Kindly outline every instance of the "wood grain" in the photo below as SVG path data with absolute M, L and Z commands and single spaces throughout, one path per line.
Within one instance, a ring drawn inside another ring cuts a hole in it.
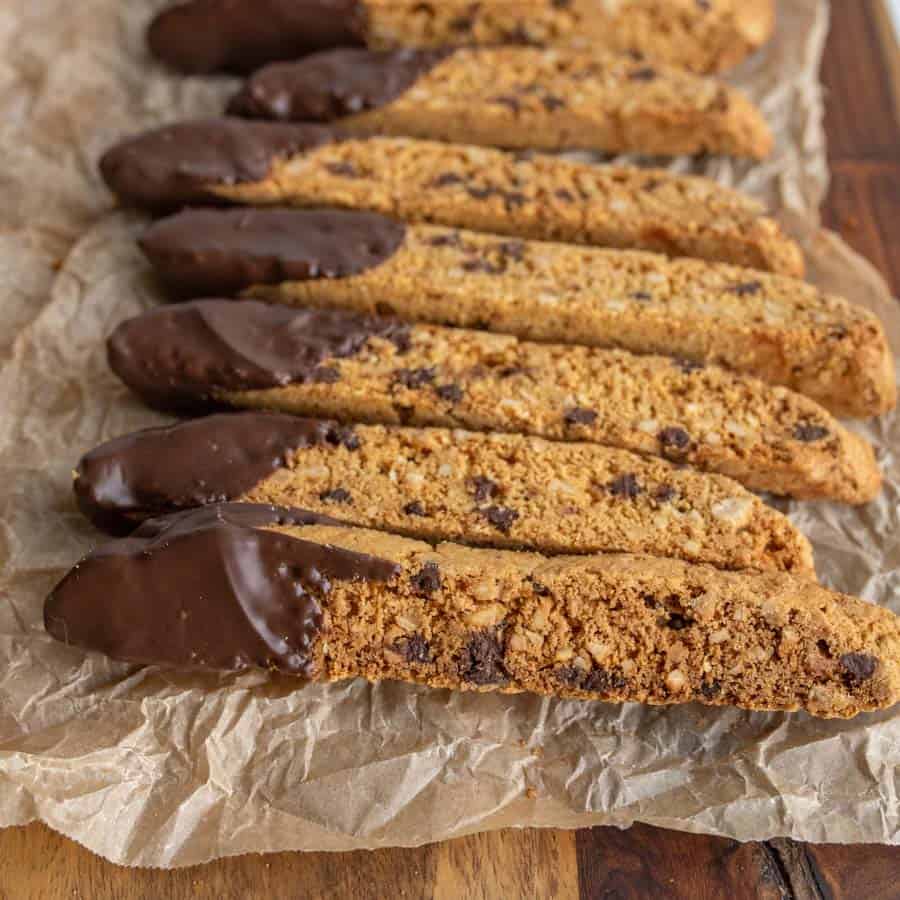
M 279 854 L 237 857 L 194 868 L 173 871 L 131 870 L 111 865 L 41 825 L 0 830 L 0 900 L 107 900 L 243 900 L 297 898 L 340 900 L 519 900 L 631 900 L 746 900 L 900 900 L 900 848 L 802 845 L 789 841 L 748 844 L 637 826 L 625 832 L 602 827 L 575 833 L 527 830 L 485 834 L 421 848 L 335 854 Z M 823 212 L 824 219 L 888 277 L 896 294 L 900 292 L 900 64 L 880 0 L 832 0 L 833 22 L 822 74 L 829 94 L 826 119 L 833 173 L 832 189 Z

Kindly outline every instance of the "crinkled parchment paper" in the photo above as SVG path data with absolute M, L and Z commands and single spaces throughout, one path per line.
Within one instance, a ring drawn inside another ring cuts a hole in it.
M 71 469 L 81 453 L 110 436 L 162 420 L 137 406 L 106 369 L 102 339 L 117 322 L 159 301 L 133 239 L 144 220 L 113 208 L 94 168 L 100 151 L 123 133 L 188 114 L 216 111 L 234 82 L 172 77 L 146 59 L 141 28 L 157 4 L 135 0 L 6 0 L 0 12 L 0 317 L 0 592 L 0 825 L 24 824 L 37 818 L 118 863 L 176 867 L 241 852 L 411 845 L 504 826 L 580 826 L 642 822 L 745 839 L 787 835 L 813 841 L 898 841 L 900 714 L 896 710 L 844 722 L 690 707 L 667 709 L 555 701 L 527 696 L 456 695 L 391 683 L 306 686 L 269 674 L 197 675 L 119 664 L 51 642 L 41 628 L 42 599 L 66 568 L 100 538 L 76 513 L 70 489 Z M 827 182 L 816 71 L 828 20 L 824 0 L 783 0 L 778 38 L 734 76 L 760 102 L 780 137 L 775 157 L 756 168 L 716 160 L 689 164 L 765 198 L 806 246 L 815 280 L 879 311 L 900 347 L 900 316 L 879 276 L 835 237 L 819 231 L 816 211 Z M 889 416 L 862 429 L 877 445 L 888 480 L 882 499 L 859 511 L 822 504 L 786 507 L 814 542 L 821 574 L 828 583 L 900 609 L 900 460 L 900 419 Z

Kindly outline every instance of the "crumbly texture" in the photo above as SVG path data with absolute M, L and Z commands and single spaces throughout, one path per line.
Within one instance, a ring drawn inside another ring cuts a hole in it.
M 772 151 L 773 138 L 760 112 L 742 93 L 720 82 L 657 64 L 652 66 L 624 55 L 585 51 L 507 47 L 459 49 L 422 75 L 388 105 L 339 119 L 337 124 L 354 134 L 407 136 L 486 146 L 548 150 L 582 149 L 616 153 L 636 152 L 650 155 L 717 154 L 763 159 Z
M 336 581 L 324 599 L 324 632 L 313 648 L 313 677 L 327 681 L 359 676 L 371 680 L 396 679 L 458 690 L 530 692 L 561 697 L 666 704 L 692 701 L 753 709 L 804 710 L 822 717 L 849 717 L 864 710 L 887 707 L 900 700 L 900 624 L 891 611 L 824 589 L 808 580 L 777 573 L 728 573 L 679 561 L 626 555 L 545 558 L 537 555 L 442 544 L 436 547 L 380 533 L 315 525 L 310 527 L 272 529 L 301 538 L 374 555 L 398 563 L 403 570 L 387 583 Z
M 481 545 L 530 549 L 549 554 L 623 551 L 708 563 L 726 569 L 782 570 L 802 574 L 813 574 L 811 546 L 787 519 L 730 479 L 679 469 L 662 460 L 590 444 L 558 443 L 514 435 L 485 435 L 458 431 L 357 426 L 343 444 L 321 444 L 292 451 L 283 465 L 241 497 L 241 501 L 302 508 L 323 513 L 355 525 L 377 528 L 433 541 L 452 540 Z
M 796 276 L 803 275 L 802 253 L 755 200 L 702 177 L 675 175 L 664 171 L 578 163 L 547 155 L 517 154 L 493 149 L 402 138 L 377 137 L 339 141 L 275 161 L 264 180 L 235 184 L 209 184 L 208 192 L 235 202 L 303 206 L 331 206 L 380 212 L 408 222 L 424 222 L 542 240 L 648 250 L 671 255 L 721 261 Z
M 368 17 L 367 40 L 371 46 L 386 48 L 409 46 L 427 47 L 460 44 L 489 44 L 520 43 L 614 50 L 665 62 L 699 72 L 719 71 L 737 64 L 766 41 L 772 33 L 775 16 L 773 0 L 716 0 L 707 3 L 694 0 L 621 0 L 603 3 L 596 0 L 485 0 L 479 3 L 461 0 L 424 3 L 407 0 L 365 0 Z
M 270 302 L 340 308 L 394 315 L 408 321 L 426 321 L 507 333 L 534 340 L 568 342 L 625 349 L 639 353 L 662 353 L 700 362 L 717 364 L 792 388 L 813 398 L 837 415 L 865 417 L 882 413 L 896 404 L 896 381 L 893 358 L 881 322 L 869 311 L 798 280 L 730 266 L 628 251 L 608 251 L 547 242 L 526 242 L 428 226 L 407 226 L 404 244 L 383 262 L 352 277 L 311 280 L 253 287 L 247 294 Z
M 411 327 L 407 345 L 373 337 L 355 356 L 324 361 L 319 368 L 329 376 L 317 382 L 293 383 L 269 389 L 219 393 L 220 400 L 239 407 L 262 408 L 349 421 L 447 427 L 528 434 L 553 439 L 594 442 L 666 458 L 730 476 L 750 487 L 803 498 L 830 498 L 858 504 L 874 497 L 880 486 L 880 473 L 871 447 L 860 437 L 847 431 L 813 400 L 780 387 L 773 387 L 751 377 L 671 359 L 579 346 L 528 343 L 511 336 L 418 324 Z

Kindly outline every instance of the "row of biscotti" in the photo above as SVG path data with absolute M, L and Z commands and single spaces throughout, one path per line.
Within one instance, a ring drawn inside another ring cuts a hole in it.
M 531 340 L 571 343 L 674 356 L 687 363 L 718 365 L 805 393 L 836 414 L 864 417 L 881 413 L 895 405 L 896 391 L 893 359 L 879 320 L 870 312 L 798 280 L 727 265 L 620 250 L 602 250 L 555 243 L 528 241 L 435 226 L 403 224 L 377 214 L 338 210 L 197 210 L 187 211 L 154 224 L 141 238 L 141 246 L 173 297 L 181 299 L 242 295 L 278 304 L 343 309 L 368 314 L 390 314 L 411 322 L 428 322 L 507 333 Z
M 746 376 L 675 359 L 581 346 L 526 342 L 511 336 L 363 315 L 343 310 L 283 307 L 249 300 L 202 300 L 156 309 L 119 325 L 109 340 L 109 362 L 119 377 L 150 404 L 166 410 L 201 411 L 211 407 L 258 408 L 358 422 L 463 428 L 478 431 L 527 434 L 557 440 L 586 441 L 664 458 L 737 478 L 749 487 L 804 498 L 826 497 L 858 504 L 874 497 L 880 486 L 880 474 L 871 447 L 809 398 Z
M 422 543 L 387 534 L 344 527 L 313 513 L 255 505 L 224 505 L 149 521 L 130 537 L 102 547 L 82 560 L 59 584 L 45 603 L 45 628 L 55 639 L 129 661 L 232 670 L 260 667 L 327 682 L 347 678 L 394 679 L 459 690 L 525 691 L 568 698 L 670 704 L 690 702 L 771 710 L 804 710 L 823 717 L 849 717 L 863 711 L 890 707 L 900 699 L 900 619 L 890 611 L 783 573 L 731 573 L 675 560 L 615 554 L 550 559 L 536 554 Z
M 248 71 L 274 60 L 292 60 L 314 51 L 337 47 L 362 46 L 378 49 L 410 47 L 517 44 L 620 52 L 670 63 L 698 72 L 718 71 L 737 63 L 769 39 L 775 20 L 774 0 L 631 0 L 604 4 L 593 0 L 446 0 L 433 4 L 412 0 L 256 0 L 251 4 L 226 0 L 191 0 L 170 7 L 154 19 L 147 34 L 150 47 L 159 58 L 187 72 Z
M 287 121 L 333 123 L 352 134 L 416 137 L 494 147 L 668 155 L 709 153 L 761 159 L 771 152 L 772 136 L 761 113 L 743 94 L 721 82 L 619 55 L 510 47 L 470 49 L 380 52 L 348 48 L 316 54 L 302 61 L 268 66 L 252 76 L 227 106 L 231 115 Z

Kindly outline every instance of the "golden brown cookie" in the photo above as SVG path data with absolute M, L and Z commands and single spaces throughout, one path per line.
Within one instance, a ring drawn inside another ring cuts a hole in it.
M 317 53 L 302 60 L 270 65 L 253 74 L 227 106 L 230 115 L 286 121 L 334 123 L 353 135 L 396 135 L 484 146 L 554 151 L 575 150 L 667 156 L 708 153 L 762 159 L 771 152 L 773 138 L 759 110 L 740 92 L 719 81 L 658 64 L 650 65 L 626 55 L 585 51 L 508 47 L 386 51 L 346 48 Z
M 656 170 L 579 163 L 551 156 L 404 138 L 352 138 L 328 126 L 228 119 L 186 121 L 140 134 L 113 147 L 101 159 L 101 170 L 108 186 L 126 202 L 160 212 L 191 205 L 230 202 L 248 205 L 330 206 L 386 214 L 407 222 L 427 222 L 534 239 L 654 251 L 671 255 L 723 261 L 796 276 L 803 273 L 803 254 L 757 201 L 708 179 Z
M 338 310 L 294 309 L 251 301 L 207 300 L 156 309 L 121 324 L 108 341 L 112 370 L 149 403 L 167 409 L 205 409 L 215 405 L 272 410 L 352 422 L 465 428 L 474 431 L 519 433 L 559 440 L 592 442 L 664 458 L 730 476 L 750 487 L 803 498 L 830 498 L 858 504 L 873 498 L 880 488 L 880 473 L 871 447 L 809 398 L 749 377 L 673 359 L 579 346 L 529 343 L 509 336 L 363 316 Z
M 229 670 L 263 667 L 326 682 L 359 676 L 374 681 L 393 679 L 458 690 L 527 692 L 574 699 L 671 704 L 690 702 L 769 710 L 805 710 L 816 716 L 847 718 L 865 710 L 888 708 L 900 699 L 900 623 L 891 611 L 782 573 L 731 573 L 674 560 L 615 554 L 548 559 L 536 554 L 428 544 L 382 533 L 336 526 L 310 513 L 255 505 L 222 505 L 146 522 L 132 537 L 102 547 L 82 560 L 59 584 L 44 605 L 45 627 L 55 639 L 134 662 Z
M 896 403 L 894 360 L 880 321 L 870 312 L 798 280 L 725 265 L 625 251 L 609 251 L 554 243 L 524 241 L 423 225 L 405 226 L 375 214 L 335 210 L 238 210 L 190 210 L 156 223 L 140 238 L 144 251 L 172 293 L 184 298 L 244 294 L 269 302 L 395 315 L 402 319 L 490 330 L 533 340 L 622 348 L 639 353 L 660 353 L 696 362 L 721 365 L 805 393 L 837 415 L 867 417 L 883 413 Z
M 812 552 L 807 540 L 781 515 L 730 479 L 676 467 L 665 461 L 593 444 L 552 442 L 518 435 L 360 425 L 352 427 L 284 415 L 250 412 L 214 415 L 116 438 L 87 453 L 77 467 L 74 489 L 82 510 L 100 527 L 125 534 L 146 518 L 195 506 L 230 500 L 299 507 L 327 514 L 349 524 L 380 529 L 431 541 L 453 540 L 468 544 L 538 550 L 547 554 L 625 551 L 704 562 L 726 569 L 778 570 L 813 575 Z

